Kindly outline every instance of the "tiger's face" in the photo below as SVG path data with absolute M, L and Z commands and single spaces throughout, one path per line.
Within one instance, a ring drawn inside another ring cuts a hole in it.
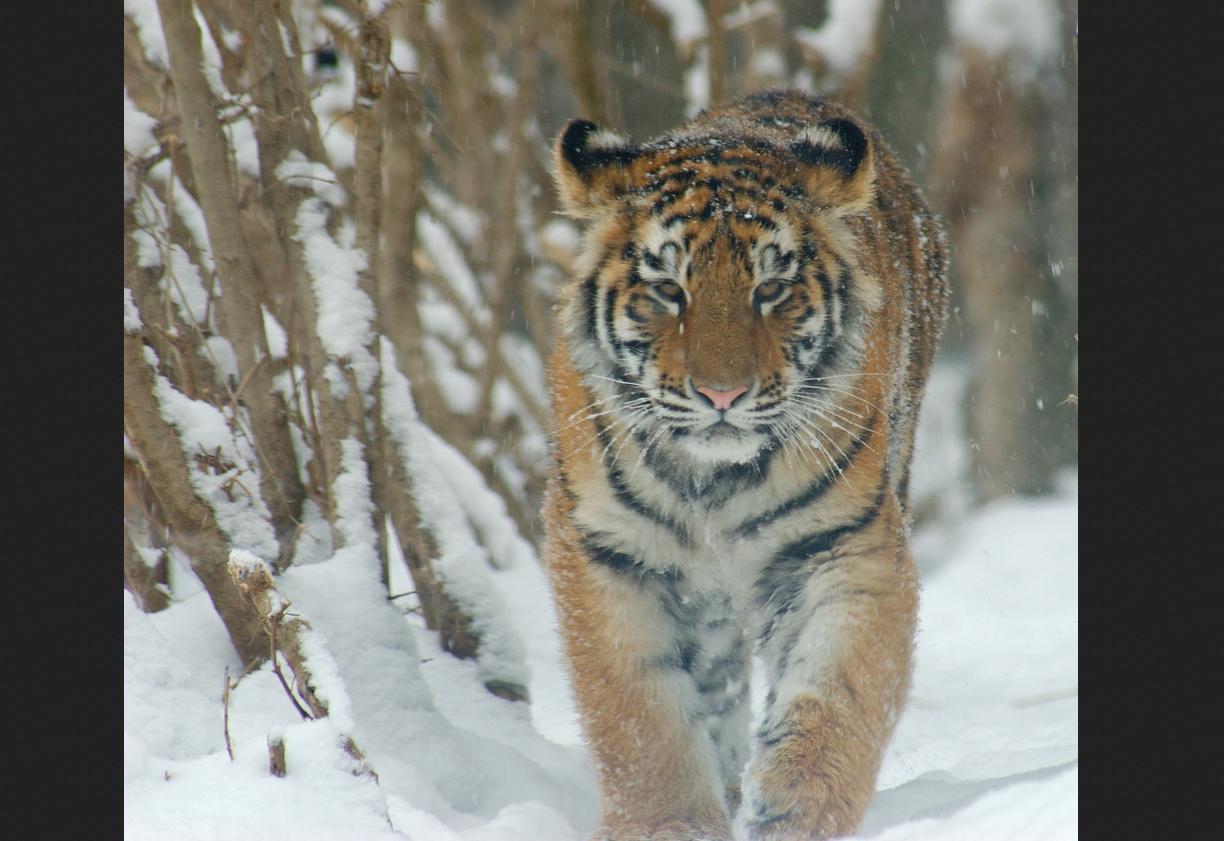
M 695 139 L 639 149 L 589 123 L 572 122 L 558 141 L 558 183 L 568 212 L 591 221 L 580 260 L 582 275 L 567 304 L 564 321 L 571 352 L 604 414 L 613 416 L 646 447 L 677 448 L 699 463 L 745 462 L 800 435 L 815 436 L 822 407 L 830 406 L 838 379 L 849 375 L 861 355 L 863 319 L 876 303 L 878 284 L 855 268 L 855 252 L 844 218 L 870 201 L 870 154 L 864 134 L 849 121 L 839 120 L 807 132 L 786 148 L 715 145 Z

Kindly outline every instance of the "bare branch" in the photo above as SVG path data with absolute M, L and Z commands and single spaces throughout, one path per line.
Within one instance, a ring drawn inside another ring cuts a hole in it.
M 191 152 L 191 164 L 216 266 L 222 282 L 221 311 L 238 359 L 240 374 L 252 373 L 252 388 L 247 402 L 261 464 L 261 494 L 270 511 L 283 558 L 289 555 L 295 524 L 300 518 L 304 494 L 288 429 L 286 407 L 274 388 L 269 367 L 257 368 L 259 360 L 269 355 L 260 307 L 260 283 L 241 224 L 236 185 L 228 145 L 217 115 L 217 107 L 204 75 L 200 33 L 190 0 L 158 0 L 179 110 L 185 116 L 181 128 Z
M 727 0 L 707 0 L 705 7 L 708 33 L 709 106 L 715 106 L 723 102 L 727 97 L 727 88 L 725 76 L 726 64 L 726 34 L 723 22 L 723 18 L 728 6 Z
M 229 729 L 229 704 L 232 686 L 229 674 L 229 670 L 227 665 L 224 672 L 223 707 L 223 724 L 224 740 L 227 752 L 231 762 L 235 760 Z
M 143 346 L 137 333 L 124 332 L 124 431 L 137 452 L 177 543 L 185 549 L 227 630 L 234 646 L 245 665 L 266 655 L 264 633 L 258 618 L 243 601 L 226 572 L 229 550 L 228 539 L 221 530 L 210 507 L 200 500 L 189 480 L 189 469 L 177 435 L 161 414 L 154 391 L 154 373 L 145 360 Z

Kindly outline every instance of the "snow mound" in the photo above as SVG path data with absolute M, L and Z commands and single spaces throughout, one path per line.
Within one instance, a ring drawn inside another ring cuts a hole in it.
M 595 827 L 598 798 L 560 655 L 550 595 L 536 559 L 520 559 L 503 569 L 487 566 L 488 582 L 506 602 L 505 618 L 525 647 L 533 705 L 510 703 L 484 692 L 481 665 L 448 656 L 414 615 L 405 615 L 386 597 L 372 547 L 359 543 L 311 565 L 293 567 L 277 579 L 279 590 L 317 631 L 351 700 L 352 734 L 379 777 L 354 775 L 352 759 L 340 748 L 340 721 L 299 721 L 268 665 L 242 679 L 230 698 L 229 728 L 235 759 L 226 755 L 222 705 L 223 671 L 241 672 L 224 631 L 205 595 L 198 593 L 157 614 L 144 615 L 124 593 L 124 836 L 131 839 L 293 838 L 436 839 L 443 841 L 580 841 Z M 1056 497 L 1001 501 L 965 515 L 949 540 L 947 528 L 918 531 L 913 550 L 925 571 L 912 696 L 882 765 L 877 794 L 857 837 L 891 841 L 999 838 L 1044 840 L 1076 837 L 1078 817 L 1078 653 L 1077 484 L 1069 477 Z M 279 779 L 268 771 L 267 737 L 277 733 L 285 739 L 287 775 Z

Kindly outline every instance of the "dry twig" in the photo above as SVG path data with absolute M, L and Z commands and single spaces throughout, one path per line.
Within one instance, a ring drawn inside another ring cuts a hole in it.
M 269 735 L 267 743 L 269 756 L 269 769 L 273 776 L 280 777 L 284 777 L 287 771 L 285 753 L 285 746 L 283 737 Z
M 223 725 L 224 739 L 227 752 L 232 762 L 235 759 L 229 729 L 229 703 L 231 692 L 233 686 L 230 679 L 229 670 L 227 665 L 224 674 L 223 707 Z
M 262 619 L 272 647 L 274 670 L 290 698 L 304 719 L 317 719 L 329 716 L 328 706 L 316 693 L 310 664 L 301 644 L 301 633 L 310 629 L 310 624 L 301 618 L 285 619 L 289 604 L 277 591 L 271 574 L 263 563 L 243 563 L 231 560 L 228 566 L 230 576 L 245 600 Z M 349 735 L 343 735 L 342 742 L 343 749 L 358 762 L 357 775 L 366 774 L 377 780 L 377 775 L 369 766 L 363 753 Z M 296 697 L 276 662 L 276 652 L 283 656 L 294 676 L 294 683 L 298 691 Z M 309 711 L 302 709 L 297 700 L 297 696 L 301 697 Z

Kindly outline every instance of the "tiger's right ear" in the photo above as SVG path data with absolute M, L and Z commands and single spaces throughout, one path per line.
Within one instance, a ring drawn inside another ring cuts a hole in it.
M 554 178 L 564 213 L 575 218 L 588 218 L 629 190 L 631 176 L 630 165 L 639 153 L 628 139 L 587 120 L 574 119 L 570 121 L 560 133 L 554 145 Z
M 849 119 L 835 118 L 807 128 L 791 146 L 791 151 L 798 160 L 808 194 L 836 215 L 861 211 L 870 206 L 874 196 L 875 154 L 870 141 L 863 129 Z

